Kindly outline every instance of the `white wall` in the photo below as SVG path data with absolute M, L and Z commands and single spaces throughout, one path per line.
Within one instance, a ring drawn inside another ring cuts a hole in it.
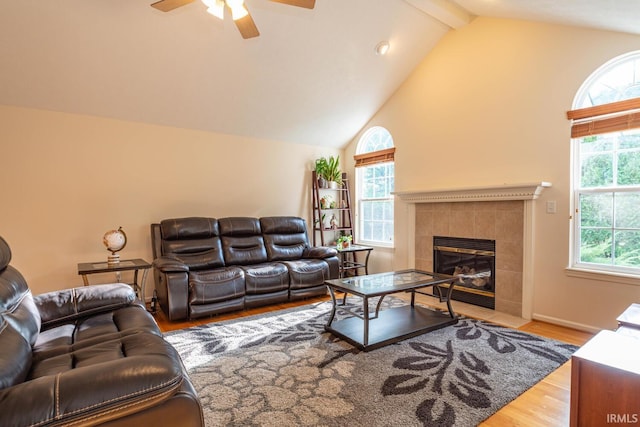
M 128 246 L 120 253 L 121 259 L 142 258 L 152 261 L 149 225 L 165 218 L 185 216 L 248 216 L 295 215 L 311 220 L 310 173 L 316 157 L 340 154 L 340 151 L 311 146 L 252 139 L 84 116 L 0 106 L 0 138 L 2 198 L 0 213 L 0 233 L 10 244 L 13 254 L 12 264 L 23 273 L 35 294 L 83 284 L 76 267 L 79 262 L 106 261 L 108 254 L 101 237 L 108 230 L 122 226 L 128 236 Z M 93 277 L 98 282 L 114 281 L 114 275 Z M 146 296 L 151 295 L 154 280 L 149 275 Z
M 578 88 L 595 69 L 615 56 L 640 48 L 639 36 L 512 20 L 476 18 L 469 26 L 448 33 L 366 127 L 378 125 L 388 128 L 393 135 L 396 148 L 396 191 L 439 189 L 546 181 L 553 182 L 553 187 L 544 191 L 535 208 L 534 289 L 533 313 L 536 318 L 586 329 L 614 328 L 616 316 L 631 303 L 640 300 L 640 278 L 633 284 L 614 283 L 601 276 L 596 280 L 568 277 L 565 270 L 569 263 L 570 199 L 570 124 L 566 117 Z M 396 210 L 396 249 L 393 264 L 400 267 L 411 264 L 413 249 L 406 246 L 412 225 L 405 222 L 411 207 L 398 202 Z M 544 207 L 547 200 L 557 201 L 557 214 L 545 214 Z M 352 158 L 359 134 L 346 149 L 345 158 Z

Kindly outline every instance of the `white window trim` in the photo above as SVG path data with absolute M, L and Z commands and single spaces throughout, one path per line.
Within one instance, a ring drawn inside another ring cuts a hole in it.
M 620 272 L 604 271 L 599 270 L 582 268 L 575 266 L 566 268 L 565 272 L 567 276 L 591 280 L 612 282 L 627 285 L 631 285 L 640 286 L 640 278 L 638 275 L 626 274 Z
M 378 198 L 366 199 L 373 201 L 378 200 L 391 201 L 394 207 L 394 217 L 393 224 L 394 228 L 391 242 L 387 243 L 380 241 L 367 240 L 362 238 L 363 234 L 361 224 L 361 190 L 363 187 L 363 172 L 367 166 L 364 166 L 355 168 L 356 179 L 355 184 L 355 227 L 355 232 L 357 239 L 356 243 L 379 248 L 394 249 L 395 247 L 395 197 L 391 192 L 388 198 Z M 369 133 L 373 131 L 380 126 L 373 126 L 366 131 L 362 136 L 356 148 L 356 154 L 365 154 L 359 152 L 358 149 L 363 142 L 365 138 Z M 395 161 L 391 162 L 385 162 L 376 164 L 376 166 L 392 163 L 395 165 Z M 395 166 L 394 168 L 394 179 L 395 177 Z
M 580 262 L 580 243 L 581 221 L 579 209 L 580 205 L 580 195 L 585 193 L 624 192 L 628 188 L 622 187 L 587 189 L 578 188 L 576 184 L 580 183 L 581 167 L 580 138 L 571 138 L 571 166 L 572 170 L 570 187 L 571 195 L 572 222 L 570 230 L 569 265 L 565 270 L 568 276 L 594 280 L 601 280 L 632 285 L 640 285 L 640 275 L 639 268 Z M 584 108 L 579 105 L 591 86 L 595 84 L 603 75 L 634 57 L 638 57 L 639 51 L 634 51 L 614 58 L 597 68 L 584 82 L 578 91 L 573 104 L 573 108 Z M 631 190 L 637 191 L 638 186 L 634 186 Z

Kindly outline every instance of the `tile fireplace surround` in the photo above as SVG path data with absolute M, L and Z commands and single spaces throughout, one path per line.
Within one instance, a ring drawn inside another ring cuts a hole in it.
M 430 190 L 394 193 L 400 200 L 409 204 L 408 222 L 416 227 L 410 234 L 408 244 L 413 250 L 413 261 L 416 269 L 433 270 L 433 235 L 441 236 L 489 239 L 496 241 L 496 269 L 495 273 L 496 291 L 495 311 L 530 319 L 531 315 L 532 286 L 531 279 L 533 267 L 532 263 L 533 231 L 533 201 L 537 199 L 542 190 L 552 184 L 545 182 L 529 184 L 507 185 L 487 187 L 444 190 Z

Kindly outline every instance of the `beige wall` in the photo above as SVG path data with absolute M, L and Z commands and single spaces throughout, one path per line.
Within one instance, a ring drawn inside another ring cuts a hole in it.
M 149 224 L 167 218 L 183 216 L 243 216 L 298 215 L 310 220 L 310 171 L 316 157 L 339 154 L 339 151 L 317 147 L 251 139 L 84 116 L 0 106 L 0 129 L 2 200 L 0 212 L 0 233 L 12 247 L 14 265 L 27 279 L 34 294 L 83 284 L 77 273 L 77 262 L 105 261 L 108 253 L 102 243 L 103 232 L 122 226 L 128 236 L 129 244 L 121 253 L 121 259 L 140 257 L 152 261 Z M 98 282 L 114 281 L 114 275 L 93 277 Z M 147 285 L 147 297 L 153 291 L 152 280 L 150 276 Z
M 601 276 L 596 280 L 568 277 L 565 270 L 569 263 L 570 201 L 570 163 L 569 124 L 565 114 L 582 82 L 598 67 L 615 56 L 640 48 L 640 36 L 500 19 L 477 18 L 469 25 L 446 35 L 397 92 L 368 124 L 385 126 L 393 135 L 396 147 L 396 191 L 421 190 L 550 181 L 554 187 L 545 190 L 535 206 L 534 288 L 533 317 L 587 329 L 614 327 L 617 315 L 632 302 L 640 300 L 640 279 L 633 284 L 614 283 Z M 413 230 L 406 220 L 411 207 L 398 202 L 396 210 L 396 248 L 393 262 L 395 266 L 413 265 L 413 248 L 407 247 L 407 234 Z M 545 214 L 545 201 L 557 201 L 557 214 Z M 345 158 L 352 156 L 357 138 L 346 149 Z
M 614 327 L 617 314 L 633 301 L 640 301 L 640 285 L 567 277 L 570 221 L 569 124 L 565 116 L 580 85 L 599 65 L 620 54 L 640 48 L 638 36 L 508 20 L 477 18 L 470 25 L 447 34 L 369 124 L 388 127 L 396 144 L 396 191 L 488 185 L 546 180 L 554 183 L 536 203 L 534 263 L 534 317 L 585 328 Z M 326 149 L 74 115 L 0 106 L 1 179 L 3 207 L 0 211 L 0 233 L 13 246 L 14 265 L 22 271 L 36 293 L 81 284 L 75 268 L 78 262 L 107 259 L 100 239 L 105 231 L 122 225 L 131 241 L 120 256 L 151 258 L 149 223 L 168 217 L 192 215 L 301 215 L 309 219 L 309 172 L 313 160 L 321 155 L 340 154 Z M 412 266 L 414 254 L 407 242 L 413 227 L 406 219 L 414 208 L 398 202 L 396 208 L 396 249 L 373 251 L 372 272 Z M 342 152 L 349 173 L 354 174 L 351 160 L 357 138 Z M 557 200 L 558 214 L 546 214 L 543 206 L 547 200 Z

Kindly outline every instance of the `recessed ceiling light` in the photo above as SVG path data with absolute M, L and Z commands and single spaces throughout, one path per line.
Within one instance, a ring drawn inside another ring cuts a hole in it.
M 386 54 L 388 51 L 390 47 L 390 45 L 388 41 L 381 41 L 376 45 L 374 50 L 376 54 L 381 56 Z

